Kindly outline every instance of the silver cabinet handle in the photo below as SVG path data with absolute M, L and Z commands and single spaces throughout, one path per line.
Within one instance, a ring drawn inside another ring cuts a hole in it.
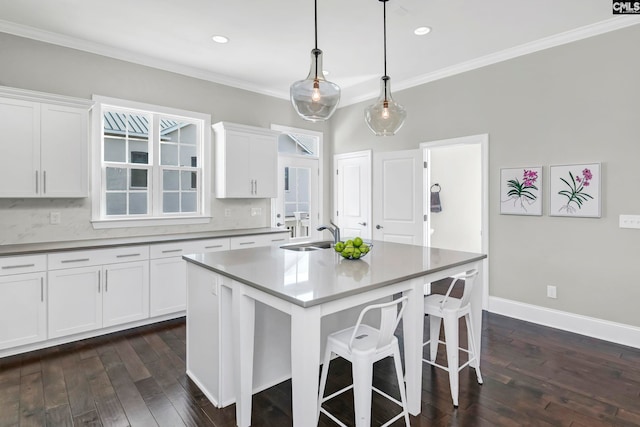
M 108 292 L 108 270 L 105 270 L 105 293 Z
M 7 269 L 22 268 L 26 268 L 33 267 L 36 265 L 34 264 L 23 264 L 19 265 L 16 265 L 2 266 L 2 270 Z
M 65 260 L 61 260 L 61 263 L 70 263 L 81 262 L 85 262 L 91 260 L 88 258 L 84 258 L 80 259 L 75 259 Z
M 38 182 L 39 180 L 39 174 L 37 170 L 35 172 L 35 193 L 38 194 L 39 190 Z
M 101 291 L 101 273 L 100 271 L 96 272 L 98 273 L 98 293 L 102 292 Z
M 380 229 L 384 228 L 384 227 L 380 225 L 376 225 L 376 229 Z
M 286 239 L 282 238 L 279 238 L 281 239 L 273 239 L 270 241 L 275 242 L 283 241 Z
M 253 241 L 249 241 L 251 242 L 240 242 L 239 245 L 247 245 L 254 244 L 257 242 Z
M 43 171 L 43 194 L 46 194 L 46 171 Z
M 357 224 L 364 226 L 368 225 L 367 224 L 366 222 L 360 222 Z
M 44 289 L 43 278 L 41 278 L 41 302 L 44 302 Z
M 222 243 L 217 245 L 205 246 L 205 250 L 206 249 L 218 248 L 223 247 Z
M 117 255 L 116 258 L 119 258 L 134 257 L 142 255 L 139 253 L 134 253 L 132 254 L 125 254 Z
M 170 250 L 163 250 L 162 253 L 171 253 L 180 252 L 183 250 L 181 249 L 172 249 Z
M 253 180 L 255 181 L 255 193 L 253 193 L 257 195 L 258 193 L 258 185 L 257 180 Z

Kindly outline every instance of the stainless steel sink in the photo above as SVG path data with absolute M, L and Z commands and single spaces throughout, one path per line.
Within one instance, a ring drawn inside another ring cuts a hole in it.
M 313 242 L 309 242 L 289 244 L 281 246 L 282 249 L 297 251 L 313 251 L 317 250 L 328 249 L 333 246 L 333 241 L 315 241 Z

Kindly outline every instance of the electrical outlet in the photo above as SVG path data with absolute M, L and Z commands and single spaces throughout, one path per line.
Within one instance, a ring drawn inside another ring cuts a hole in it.
M 619 227 L 622 228 L 631 228 L 640 229 L 640 215 L 620 215 L 619 218 Z
M 59 212 L 50 212 L 50 224 L 55 225 L 57 225 L 61 223 L 61 213 Z
M 548 286 L 547 287 L 547 297 L 555 299 L 557 298 L 557 290 L 556 286 L 550 285 Z

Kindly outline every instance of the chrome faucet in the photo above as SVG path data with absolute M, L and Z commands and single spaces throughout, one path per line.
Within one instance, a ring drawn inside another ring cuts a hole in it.
M 326 230 L 330 231 L 334 239 L 334 244 L 340 241 L 340 228 L 330 220 L 330 224 L 334 227 L 331 227 L 326 225 L 322 225 L 317 228 L 317 231 L 321 231 Z

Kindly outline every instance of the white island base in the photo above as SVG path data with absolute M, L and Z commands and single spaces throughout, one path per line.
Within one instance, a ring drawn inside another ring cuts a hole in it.
M 190 263 L 187 270 L 188 282 L 187 305 L 187 374 L 216 407 L 225 407 L 235 402 L 233 375 L 233 344 L 231 279 Z M 291 378 L 291 319 L 289 315 L 256 301 L 255 308 L 255 335 L 254 350 L 253 393 L 257 393 Z M 336 313 L 322 318 L 321 327 L 322 331 L 321 354 L 323 354 L 327 335 L 335 331 L 354 325 L 363 305 Z M 370 322 L 377 322 L 375 318 L 371 317 Z

